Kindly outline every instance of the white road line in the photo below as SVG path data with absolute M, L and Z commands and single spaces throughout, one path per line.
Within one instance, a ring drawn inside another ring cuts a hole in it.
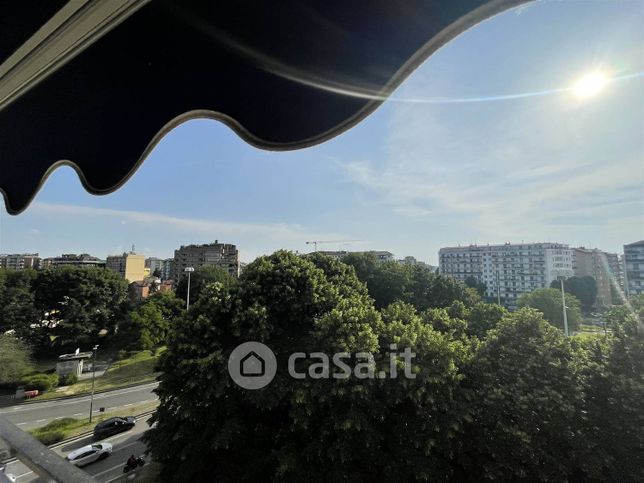
M 133 405 L 133 403 L 126 403 L 128 404 L 124 404 L 123 407 L 127 407 Z
M 47 420 L 45 419 L 40 419 L 35 421 L 38 423 L 43 422 Z
M 24 473 L 20 475 L 18 475 L 17 474 L 16 479 L 18 479 L 22 477 L 26 476 L 33 473 L 33 471 L 29 471 L 29 472 Z
M 79 416 L 83 415 L 83 413 L 74 413 L 73 416 Z
M 19 426 L 27 424 L 27 422 L 21 422 L 16 424 L 18 425 L 16 426 Z
M 53 418 L 56 420 L 59 419 L 63 419 L 63 416 L 61 416 Z

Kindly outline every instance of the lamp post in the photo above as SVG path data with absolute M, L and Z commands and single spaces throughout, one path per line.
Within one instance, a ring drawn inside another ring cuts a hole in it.
M 89 423 L 93 422 L 92 421 L 93 403 L 94 392 L 95 386 L 96 360 L 97 352 L 99 346 L 98 344 L 93 347 L 93 356 L 92 373 L 93 371 L 92 379 L 92 383 L 90 403 L 89 418 Z
M 559 276 L 561 287 L 562 302 L 563 314 L 564 332 L 566 336 L 569 336 L 568 324 L 567 319 L 567 315 L 565 299 L 564 282 L 565 277 L 561 276 L 560 278 Z
M 189 308 L 190 300 L 190 289 L 191 277 L 191 273 L 194 272 L 194 267 L 186 267 L 183 272 L 187 272 L 188 276 L 187 296 L 186 301 L 186 312 Z

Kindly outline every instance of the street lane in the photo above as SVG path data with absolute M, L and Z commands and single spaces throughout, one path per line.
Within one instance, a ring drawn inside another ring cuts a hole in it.
M 0 413 L 23 430 L 31 429 L 42 426 L 55 419 L 60 419 L 65 417 L 78 418 L 88 417 L 90 396 L 81 396 L 76 398 L 30 403 L 0 408 Z M 153 391 L 158 385 L 158 381 L 153 383 L 96 394 L 94 398 L 94 414 L 98 414 L 99 408 L 104 407 L 108 411 L 118 408 L 126 408 L 132 405 L 158 400 Z
M 105 459 L 88 465 L 82 469 L 94 476 L 98 481 L 109 482 L 123 475 L 123 468 L 130 455 L 141 456 L 147 447 L 140 439 L 149 428 L 148 424 L 149 416 L 137 420 L 136 426 L 130 431 L 101 440 L 113 444 L 113 453 Z M 19 461 L 7 464 L 6 472 L 15 475 L 18 483 L 29 483 L 37 480 L 37 475 Z M 92 437 L 87 437 L 72 443 L 63 443 L 52 448 L 55 452 L 64 457 L 73 450 L 95 442 Z

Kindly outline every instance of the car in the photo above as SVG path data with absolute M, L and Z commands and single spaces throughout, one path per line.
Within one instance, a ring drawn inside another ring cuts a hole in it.
M 127 417 L 113 417 L 101 422 L 94 427 L 94 437 L 97 439 L 102 439 L 132 429 L 136 423 L 136 418 L 131 416 Z
M 67 455 L 66 459 L 72 464 L 76 466 L 81 467 L 96 461 L 108 457 L 112 452 L 112 445 L 109 443 L 98 443 L 94 444 L 88 445 L 73 451 Z

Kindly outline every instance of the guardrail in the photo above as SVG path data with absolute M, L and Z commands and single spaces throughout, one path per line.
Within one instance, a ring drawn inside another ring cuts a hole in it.
M 72 465 L 63 458 L 56 454 L 52 449 L 87 437 L 93 434 L 92 430 L 58 442 L 48 446 L 42 444 L 28 433 L 23 431 L 0 415 L 0 443 L 4 442 L 15 451 L 17 455 L 2 462 L 0 466 L 19 460 L 47 482 L 74 483 L 96 483 L 95 479 L 83 471 Z M 152 410 L 135 415 L 137 419 L 152 415 L 156 411 Z M 0 483 L 11 483 L 4 474 L 0 471 Z
M 72 465 L 53 451 L 0 415 L 0 438 L 16 451 L 18 459 L 47 482 L 74 483 L 98 483 L 95 479 L 80 469 Z M 4 473 L 0 477 L 8 481 Z

